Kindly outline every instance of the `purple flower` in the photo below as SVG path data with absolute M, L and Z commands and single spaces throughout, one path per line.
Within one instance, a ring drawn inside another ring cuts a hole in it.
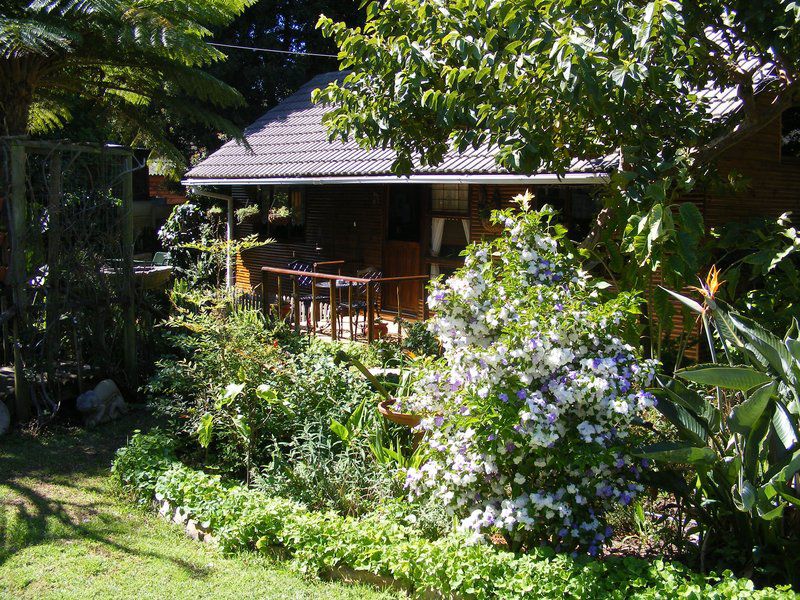
M 627 506 L 631 502 L 633 498 L 631 494 L 630 494 L 626 491 L 624 491 L 620 496 L 619 500 L 622 505 Z
M 444 420 L 443 416 L 439 415 L 434 418 L 434 425 L 437 427 L 442 427 Z
M 547 420 L 549 424 L 553 424 L 556 420 L 557 419 L 557 415 L 555 413 L 551 412 L 547 414 Z
M 516 450 L 517 447 L 516 446 L 513 442 L 508 442 L 505 447 L 508 453 L 509 452 L 510 453 Z
M 554 310 L 558 311 L 559 312 L 563 311 L 563 304 L 559 303 L 558 303 L 554 306 Z
M 517 397 L 521 400 L 525 400 L 527 397 L 527 391 L 523 389 L 521 389 L 516 393 Z
M 487 441 L 493 441 L 496 439 L 496 435 L 494 433 L 487 435 Z
M 500 393 L 498 397 L 502 402 L 507 403 L 508 401 L 508 395 L 504 393 Z
M 434 299 L 438 301 L 442 301 L 445 297 L 445 292 L 442 290 L 438 290 L 434 295 Z

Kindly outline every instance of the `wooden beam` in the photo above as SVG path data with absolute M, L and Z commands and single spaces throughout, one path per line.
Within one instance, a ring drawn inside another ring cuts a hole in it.
M 124 367 L 128 386 L 131 393 L 135 394 L 137 389 L 136 316 L 134 281 L 134 263 L 133 259 L 134 243 L 133 216 L 133 160 L 131 154 L 126 154 L 122 161 L 124 170 L 122 196 L 123 206 L 122 243 L 124 288 L 123 297 L 125 298 L 123 324 L 123 349 Z
M 21 143 L 11 143 L 11 190 L 10 205 L 11 215 L 9 231 L 11 243 L 10 269 L 13 303 L 18 317 L 12 321 L 12 334 L 13 338 L 15 409 L 18 422 L 27 422 L 31 417 L 31 401 L 30 390 L 24 374 L 24 362 L 21 349 L 20 338 L 26 322 L 27 295 L 26 288 L 26 233 L 27 211 L 26 182 L 26 149 Z

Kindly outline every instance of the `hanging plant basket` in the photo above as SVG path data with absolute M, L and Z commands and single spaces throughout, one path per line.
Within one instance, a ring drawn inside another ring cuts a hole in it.
M 419 425 L 422 419 L 422 415 L 395 412 L 391 407 L 396 403 L 396 399 L 392 399 L 381 401 L 378 405 L 378 412 L 387 419 L 393 422 L 406 427 L 413 428 Z

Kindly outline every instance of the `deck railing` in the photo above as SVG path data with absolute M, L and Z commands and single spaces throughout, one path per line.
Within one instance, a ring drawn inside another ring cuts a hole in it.
M 262 267 L 262 280 L 261 284 L 262 304 L 265 315 L 276 314 L 281 318 L 291 318 L 296 332 L 301 331 L 301 297 L 306 308 L 306 323 L 309 333 L 316 333 L 321 320 L 320 305 L 327 303 L 329 307 L 330 337 L 335 340 L 340 338 L 337 321 L 340 307 L 344 307 L 347 311 L 351 339 L 356 339 L 352 317 L 355 309 L 363 308 L 365 315 L 366 338 L 369 343 L 376 340 L 376 315 L 395 313 L 398 339 L 402 339 L 402 321 L 401 286 L 416 284 L 420 289 L 420 301 L 414 312 L 418 316 L 421 307 L 423 320 L 428 318 L 428 311 L 425 299 L 425 285 L 419 285 L 429 279 L 429 275 L 419 275 L 370 278 L 304 271 L 273 267 Z M 397 311 L 381 310 L 381 290 L 385 284 L 392 284 L 396 290 Z M 276 283 L 274 301 L 269 292 L 269 283 L 271 279 Z M 300 279 L 310 280 L 310 287 L 301 288 Z M 358 297 L 363 291 L 363 298 Z

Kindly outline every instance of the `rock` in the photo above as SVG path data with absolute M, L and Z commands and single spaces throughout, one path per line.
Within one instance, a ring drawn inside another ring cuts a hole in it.
M 94 389 L 83 393 L 76 399 L 76 407 L 84 416 L 84 422 L 87 427 L 93 427 L 97 425 L 117 418 L 127 412 L 128 408 L 116 384 L 110 378 L 100 382 Z
M 10 414 L 7 407 L 4 402 L 0 399 L 0 436 L 2 436 L 9 430 L 10 426 Z
M 194 519 L 190 519 L 186 524 L 186 532 L 188 536 L 196 541 L 202 541 L 204 536 L 204 532 L 202 532 L 197 523 Z

